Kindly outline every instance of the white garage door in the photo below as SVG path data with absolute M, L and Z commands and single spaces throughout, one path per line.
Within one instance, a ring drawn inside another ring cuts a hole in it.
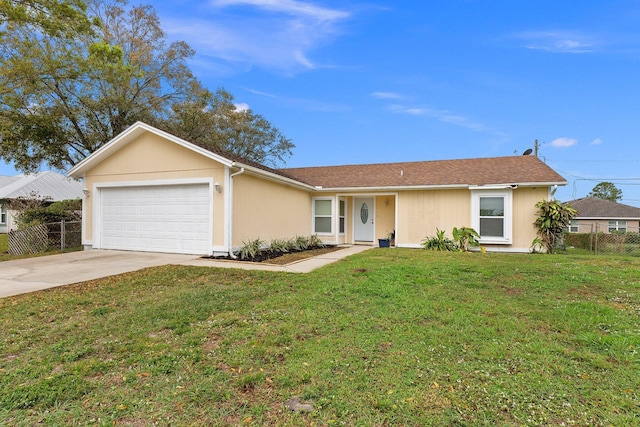
M 97 247 L 104 249 L 113 249 L 205 255 L 209 253 L 212 238 L 211 234 L 211 196 L 208 184 L 182 184 L 176 185 L 120 187 L 106 187 L 100 189 L 100 217 L 97 231 L 100 237 Z

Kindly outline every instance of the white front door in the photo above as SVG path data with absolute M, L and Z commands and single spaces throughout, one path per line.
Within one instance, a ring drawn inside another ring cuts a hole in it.
M 373 242 L 374 238 L 374 198 L 355 198 L 354 209 L 354 240 L 362 242 Z

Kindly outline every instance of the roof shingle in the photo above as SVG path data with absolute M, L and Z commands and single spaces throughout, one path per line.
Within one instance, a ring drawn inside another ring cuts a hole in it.
M 576 209 L 578 212 L 576 219 L 585 218 L 602 218 L 606 219 L 611 218 L 635 218 L 640 219 L 640 208 L 614 202 L 594 197 L 586 197 L 566 202 L 564 204 L 570 204 L 572 208 Z
M 299 181 L 326 189 L 335 188 L 368 188 L 391 187 L 436 186 L 480 185 L 499 184 L 566 184 L 566 180 L 535 156 L 511 156 L 503 157 L 392 163 L 279 169 L 281 172 Z

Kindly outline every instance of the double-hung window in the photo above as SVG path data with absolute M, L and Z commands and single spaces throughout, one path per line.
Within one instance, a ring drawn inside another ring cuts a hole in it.
M 5 225 L 7 222 L 7 211 L 5 206 L 0 206 L 0 224 L 1 224 Z
M 626 232 L 627 230 L 627 221 L 611 220 L 610 219 L 608 228 L 609 232 Z
M 491 244 L 508 244 L 512 243 L 512 194 L 511 190 L 479 190 L 477 191 L 472 191 L 472 227 L 477 231 L 480 236 L 480 243 Z
M 314 234 L 332 234 L 333 231 L 332 226 L 333 223 L 332 218 L 333 206 L 332 199 L 328 198 L 317 198 L 313 200 L 313 218 Z

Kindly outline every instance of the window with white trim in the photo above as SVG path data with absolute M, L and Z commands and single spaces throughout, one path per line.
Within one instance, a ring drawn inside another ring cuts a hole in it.
M 492 244 L 508 244 L 512 243 L 512 192 L 509 190 L 484 190 L 480 191 L 472 191 L 472 201 L 471 205 L 472 211 L 472 228 L 477 231 L 480 236 L 479 243 Z
M 627 221 L 610 220 L 608 228 L 609 232 L 626 232 L 627 230 Z
M 333 206 L 332 199 L 328 198 L 318 198 L 313 200 L 313 220 L 314 234 L 332 234 L 332 218 Z
M 7 222 L 7 211 L 5 206 L 0 206 L 0 224 L 1 224 L 5 225 Z
M 578 220 L 571 220 L 567 230 L 570 233 L 578 233 L 579 231 L 579 224 Z
M 346 206 L 346 202 L 344 199 L 340 199 L 339 202 L 339 231 L 340 235 L 345 233 L 345 228 Z

